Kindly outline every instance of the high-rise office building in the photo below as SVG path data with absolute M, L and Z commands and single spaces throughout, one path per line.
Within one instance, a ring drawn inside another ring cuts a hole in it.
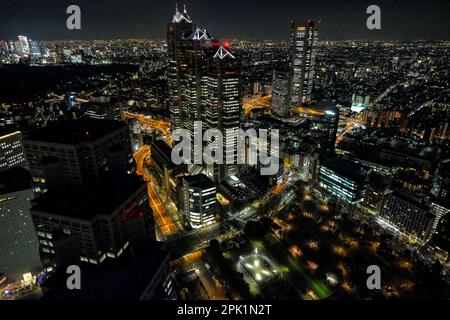
M 120 103 L 108 96 L 95 96 L 97 97 L 92 97 L 90 102 L 83 105 L 82 109 L 86 117 L 94 119 L 101 119 L 121 121 L 121 110 Z
M 37 187 L 41 187 L 45 189 L 58 189 L 62 187 L 66 189 L 96 189 L 105 177 L 114 176 L 115 169 L 132 172 L 133 164 L 130 136 L 128 126 L 122 122 L 105 120 L 81 119 L 74 121 L 66 121 L 49 125 L 29 134 L 24 140 L 25 151 L 32 175 Z
M 222 182 L 227 176 L 237 175 L 237 141 L 238 137 L 237 134 L 240 127 L 240 117 L 242 109 L 241 102 L 242 89 L 241 88 L 241 69 L 240 65 L 231 52 L 227 50 L 224 46 L 220 46 L 212 59 L 205 81 L 206 88 L 205 123 L 206 129 L 216 129 L 220 130 L 223 136 L 223 159 L 225 164 L 218 164 L 208 165 L 207 171 L 208 175 L 216 182 Z M 216 142 L 208 141 L 209 144 L 212 148 Z
M 291 81 L 291 104 L 294 106 L 299 106 L 306 102 L 310 101 L 314 82 L 314 73 L 318 32 L 316 22 L 309 20 L 307 22 L 301 23 L 292 22 L 291 34 L 290 63 L 292 80 Z
M 30 39 L 30 54 L 34 56 L 41 56 L 41 50 L 37 42 Z
M 203 130 L 203 126 L 199 125 L 199 121 L 203 120 L 203 114 L 205 106 L 206 93 L 205 84 L 205 78 L 208 68 L 208 52 L 211 45 L 211 37 L 205 29 L 197 28 L 189 38 L 191 45 L 187 50 L 188 58 L 188 66 L 186 71 L 182 76 L 182 105 L 184 114 L 183 121 L 183 127 L 189 131 L 192 143 L 194 140 L 194 136 L 197 131 Z M 191 147 L 191 152 L 193 158 L 202 152 L 202 147 L 193 143 Z
M 120 256 L 130 243 L 152 237 L 153 231 L 151 213 L 149 205 L 146 184 L 137 177 L 122 174 L 119 180 L 109 183 L 105 183 L 97 189 L 89 192 L 81 191 L 73 191 L 69 193 L 63 189 L 55 191 L 51 190 L 37 198 L 31 212 L 40 244 L 41 259 L 45 267 L 52 269 L 56 266 L 63 266 L 71 263 L 82 262 L 93 264 L 100 264 L 107 258 L 115 259 Z
M 330 157 L 334 155 L 337 136 L 337 132 L 339 119 L 339 109 L 335 107 L 324 107 L 324 115 L 319 121 L 318 125 L 321 131 L 320 150 L 321 155 Z
M 171 158 L 172 148 L 168 144 L 161 140 L 158 140 L 151 143 L 151 151 L 152 169 L 157 182 L 175 201 L 176 199 L 176 194 L 179 181 L 179 177 L 183 175 L 187 172 L 187 167 L 185 164 L 181 164 L 177 165 L 172 162 Z
M 28 55 L 30 52 L 30 47 L 28 39 L 26 36 L 19 35 L 18 37 L 20 48 L 20 52 L 19 50 L 20 55 Z
M 185 8 L 182 13 L 176 7 L 176 12 L 172 21 L 169 25 L 167 34 L 168 52 L 170 61 L 168 72 L 169 99 L 172 129 L 183 128 L 189 131 L 192 143 L 196 132 L 209 129 L 219 129 L 224 136 L 224 159 L 227 164 L 208 165 L 207 170 L 208 175 L 216 182 L 220 182 L 226 177 L 237 173 L 237 131 L 240 125 L 241 97 L 240 69 L 238 61 L 229 50 L 229 41 L 222 46 L 215 42 L 205 29 L 199 28 L 193 24 Z M 203 152 L 204 145 L 193 145 L 190 150 L 193 157 Z M 201 125 L 195 126 L 199 121 L 203 121 Z
M 448 202 L 450 199 L 450 160 L 444 160 L 439 163 L 437 168 L 435 172 L 434 179 L 432 187 L 431 192 L 434 196 L 440 199 L 446 199 Z
M 185 5 L 182 12 L 180 12 L 176 4 L 175 13 L 172 20 L 168 25 L 167 30 L 167 39 L 168 53 L 169 57 L 175 57 L 180 51 L 178 46 L 181 40 L 187 39 L 191 35 L 193 31 L 193 24 L 187 12 L 186 6 Z
M 424 244 L 430 240 L 436 226 L 437 212 L 433 208 L 432 204 L 427 202 L 426 199 L 404 190 L 399 189 L 384 195 L 378 221 L 385 226 L 395 234 L 401 236 L 405 237 L 410 241 L 420 245 Z
M 450 216 L 448 212 L 443 216 L 441 217 L 436 225 L 433 236 L 432 235 L 431 245 L 437 253 L 438 258 L 442 264 L 450 264 L 449 256 L 450 258 Z M 447 208 L 449 207 L 447 202 Z
M 177 295 L 174 286 L 169 253 L 161 249 L 159 244 L 154 241 L 142 241 L 144 242 L 130 244 L 119 257 L 112 259 L 106 259 L 103 263 L 96 265 L 91 264 L 82 266 L 81 290 L 72 290 L 67 287 L 67 273 L 64 268 L 57 270 L 51 277 L 41 285 L 45 295 L 40 300 L 146 300 L 159 300 L 176 299 Z
M 23 147 L 22 142 L 22 135 L 20 131 L 13 129 L 0 129 L 0 171 L 15 167 L 27 167 L 27 164 Z
M 14 41 L 12 40 L 7 41 L 3 42 L 5 43 L 5 48 L 7 53 L 12 54 L 14 53 L 15 49 L 14 45 Z
M 288 115 L 291 104 L 290 97 L 290 91 L 291 89 L 290 84 L 291 78 L 291 74 L 290 70 L 286 69 L 274 69 L 273 73 L 272 102 L 272 113 L 278 116 L 284 117 Z
M 205 95 L 204 84 L 204 77 L 207 71 L 208 61 L 208 56 L 206 52 L 211 46 L 212 39 L 206 29 L 199 28 L 193 24 L 188 15 L 185 6 L 183 12 L 179 12 L 177 7 L 172 22 L 168 27 L 167 37 L 169 61 L 168 74 L 169 100 L 169 106 L 172 129 L 183 128 L 188 130 L 191 137 L 191 141 L 194 141 L 194 133 L 198 130 L 202 130 L 202 126 L 194 127 L 195 121 L 201 121 L 203 117 Z M 191 144 L 191 155 L 193 156 L 202 152 L 202 146 Z
M 345 201 L 351 203 L 361 200 L 363 197 L 364 186 L 365 186 L 369 171 L 367 167 L 356 164 L 350 161 L 339 158 L 330 158 L 324 160 L 320 165 L 318 179 L 319 185 L 327 190 L 331 193 Z
M 441 219 L 445 216 L 449 214 L 450 210 L 450 204 L 446 201 L 442 201 L 439 199 L 432 198 L 434 199 L 430 200 L 431 204 L 431 208 L 435 217 L 436 217 L 435 222 L 433 225 L 433 231 L 436 230 L 438 224 Z
M 0 272 L 5 274 L 13 279 L 17 280 L 21 279 L 24 273 L 40 271 L 41 263 L 39 256 L 39 247 L 30 212 L 31 202 L 33 198 L 33 191 L 31 185 L 31 175 L 25 168 L 16 167 L 0 172 Z
M 129 175 L 131 163 L 131 145 L 128 126 L 119 121 L 84 119 L 54 123 L 31 133 L 25 140 L 25 148 L 27 156 L 30 160 L 33 177 L 43 181 L 48 190 L 33 201 L 31 212 L 40 244 L 41 258 L 46 269 L 51 271 L 53 267 L 81 261 L 93 264 L 100 264 L 107 258 L 115 258 L 121 255 L 130 243 L 151 237 L 153 228 L 146 184 L 136 176 Z
M 186 73 L 188 66 L 188 53 L 194 43 L 188 38 L 194 33 L 194 26 L 187 12 L 186 7 L 184 7 L 183 12 L 180 12 L 176 6 L 176 11 L 171 23 L 168 24 L 167 31 L 167 43 L 169 63 L 168 70 L 168 82 L 169 104 L 170 118 L 173 129 L 182 128 L 184 127 L 183 92 L 182 82 L 183 74 Z
M 217 211 L 216 187 L 212 180 L 202 173 L 198 175 L 190 176 L 186 176 L 182 178 L 182 204 L 184 215 L 193 228 L 200 228 L 206 226 L 215 222 L 215 218 Z

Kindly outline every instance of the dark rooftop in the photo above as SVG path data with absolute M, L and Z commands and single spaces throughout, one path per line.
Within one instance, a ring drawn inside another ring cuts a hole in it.
M 440 173 L 446 175 L 450 175 L 450 160 L 446 160 L 440 163 L 439 167 Z
M 0 173 L 0 194 L 6 194 L 14 192 L 31 188 L 31 175 L 28 170 L 21 167 L 14 167 L 1 172 Z
M 384 190 L 389 186 L 391 185 L 392 181 L 392 180 L 381 175 L 376 173 L 372 173 L 369 177 L 369 183 L 372 188 L 379 190 Z
M 195 187 L 205 189 L 215 187 L 215 185 L 213 181 L 204 174 L 200 174 L 196 175 L 190 176 L 185 176 L 184 179 L 188 182 L 191 187 Z
M 121 179 L 120 184 L 106 184 L 100 187 L 93 192 L 79 192 L 73 191 L 67 192 L 67 190 L 57 191 L 49 191 L 35 200 L 36 204 L 32 208 L 33 211 L 38 211 L 66 216 L 84 220 L 90 220 L 100 214 L 106 215 L 112 212 L 126 199 L 141 188 L 145 187 L 145 183 L 137 176 L 125 176 Z
M 10 134 L 14 132 L 21 131 L 14 125 L 8 125 L 6 126 L 0 126 L 0 137 L 1 137 L 5 135 Z
M 171 155 L 172 149 L 169 145 L 162 140 L 157 140 L 153 142 L 152 143 L 152 150 L 155 149 L 156 149 L 164 155 L 167 159 L 171 159 Z
M 162 140 L 157 140 L 151 143 L 152 154 L 151 155 L 158 165 L 162 167 L 166 166 L 170 168 L 174 167 L 175 165 L 172 161 L 171 156 L 172 148 L 166 143 Z
M 331 158 L 327 158 L 320 164 L 347 178 L 357 182 L 361 182 L 365 179 L 368 172 L 369 168 L 363 165 L 358 164 L 348 160 L 336 157 Z
M 156 242 L 152 241 L 149 241 L 138 244 L 131 244 L 118 259 L 107 259 L 102 265 L 92 265 L 84 264 L 80 265 L 82 274 L 80 290 L 69 290 L 66 285 L 67 277 L 65 268 L 61 268 L 46 281 L 43 285 L 44 290 L 47 289 L 42 299 L 45 300 L 96 300 L 100 299 L 115 300 L 135 300 L 139 299 L 143 292 L 167 257 L 168 253 L 162 250 Z M 163 299 L 165 297 L 157 293 L 151 299 Z
M 425 197 L 421 196 L 420 194 L 412 193 L 406 190 L 402 189 L 395 189 L 393 193 L 391 195 L 396 197 L 413 205 L 417 207 L 426 211 L 430 209 L 430 205 L 428 204 L 427 203 Z
M 98 139 L 126 126 L 126 124 L 119 121 L 92 119 L 80 119 L 75 121 L 71 120 L 49 124 L 48 126 L 39 129 L 30 133 L 24 140 L 35 141 L 41 141 L 53 143 L 69 144 L 74 145 L 83 142 L 92 142 Z

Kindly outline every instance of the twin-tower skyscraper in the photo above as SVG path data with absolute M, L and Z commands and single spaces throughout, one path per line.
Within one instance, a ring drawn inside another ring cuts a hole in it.
M 195 25 L 189 16 L 185 6 L 181 12 L 176 6 L 175 13 L 167 28 L 167 41 L 169 62 L 168 73 L 168 85 L 170 118 L 173 130 L 183 128 L 189 131 L 192 141 L 197 130 L 219 129 L 223 135 L 224 159 L 226 163 L 236 163 L 234 164 L 213 164 L 206 167 L 206 174 L 216 182 L 222 182 L 226 177 L 237 174 L 237 132 L 240 126 L 242 88 L 241 81 L 241 66 L 239 60 L 231 53 L 228 41 L 222 44 L 214 39 L 206 30 Z M 191 151 L 194 159 L 196 154 L 203 152 L 203 147 L 192 144 Z M 197 126 L 201 120 L 201 127 Z

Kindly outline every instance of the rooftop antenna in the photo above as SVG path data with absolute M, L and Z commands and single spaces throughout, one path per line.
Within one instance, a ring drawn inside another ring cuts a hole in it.
M 184 12 L 182 13 L 180 13 L 178 7 L 178 3 L 176 3 L 176 11 L 172 21 L 174 23 L 178 23 L 183 22 L 192 23 L 187 13 L 186 5 L 185 4 L 183 8 Z
M 235 57 L 227 50 L 221 45 L 218 50 L 213 57 L 214 58 L 218 58 L 223 59 L 227 57 L 229 57 L 233 59 L 235 59 Z

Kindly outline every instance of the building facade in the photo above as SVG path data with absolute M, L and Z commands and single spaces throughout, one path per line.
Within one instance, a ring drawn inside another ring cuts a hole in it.
M 47 269 L 51 270 L 58 266 L 79 262 L 83 262 L 96 265 L 102 263 L 107 258 L 115 259 L 121 255 L 131 242 L 153 237 L 152 216 L 148 201 L 146 185 L 136 177 L 127 177 L 117 186 L 104 187 L 99 191 L 86 194 L 71 193 L 70 197 L 61 193 L 48 192 L 38 198 L 31 210 L 32 217 L 40 244 L 41 259 Z
M 321 132 L 320 151 L 321 155 L 329 157 L 334 155 L 337 136 L 338 125 L 339 121 L 339 109 L 335 107 L 325 107 L 324 110 L 324 115 L 319 121 L 318 125 Z
M 111 97 L 103 96 L 99 96 L 95 97 L 92 97 L 90 102 L 83 105 L 84 114 L 87 118 L 96 119 L 100 119 L 120 121 L 122 118 L 121 110 L 121 106 L 119 102 L 111 99 Z
M 216 189 L 215 184 L 205 174 L 200 174 L 198 175 L 182 177 L 182 204 L 184 215 L 194 229 L 200 228 L 215 223 L 218 206 L 217 207 Z
M 309 19 L 308 21 L 301 23 L 292 22 L 291 31 L 291 55 L 290 59 L 292 76 L 291 87 L 291 102 L 293 106 L 300 106 L 304 103 L 310 101 L 314 82 L 316 51 L 318 36 L 317 23 Z
M 436 225 L 436 216 L 430 204 L 426 203 L 423 199 L 417 197 L 413 194 L 404 190 L 396 190 L 385 195 L 382 202 L 379 218 L 379 221 L 395 234 L 402 236 L 414 243 L 421 245 L 427 243 L 433 234 L 433 229 Z
M 31 204 L 33 197 L 33 191 L 31 187 L 31 174 L 25 169 L 17 167 L 0 172 L 0 272 L 5 274 L 9 277 L 17 280 L 22 278 L 23 273 L 40 271 L 41 265 L 39 254 L 39 246 L 30 212 Z
M 75 121 L 66 121 L 61 123 L 51 124 L 28 135 L 24 140 L 24 148 L 33 178 L 33 182 L 41 189 L 57 189 L 61 187 L 75 189 L 96 189 L 105 177 L 111 175 L 115 169 L 132 172 L 133 162 L 129 130 L 127 125 L 122 122 L 92 119 L 82 119 Z
M 6 170 L 10 168 L 17 167 L 27 167 L 26 159 L 22 142 L 22 135 L 20 131 L 14 130 L 9 130 L 5 129 L 5 130 L 0 131 L 0 171 Z
M 331 158 L 323 161 L 320 165 L 318 177 L 319 185 L 337 197 L 347 202 L 352 203 L 361 200 L 362 198 L 368 172 L 367 168 L 357 165 L 345 160 L 337 158 Z
M 152 166 L 151 170 L 153 170 L 154 176 L 159 185 L 160 185 L 176 203 L 177 199 L 177 190 L 179 182 L 180 182 L 179 177 L 183 175 L 187 172 L 187 167 L 185 164 L 181 164 L 177 165 L 172 162 L 171 158 L 172 148 L 162 140 L 158 140 L 151 143 L 151 154 Z
M 176 6 L 176 11 L 171 22 L 167 25 L 167 43 L 169 63 L 167 76 L 168 80 L 169 106 L 171 124 L 173 129 L 184 128 L 183 92 L 183 88 L 182 84 L 183 80 L 183 76 L 186 72 L 188 67 L 188 53 L 192 46 L 193 42 L 188 40 L 194 30 L 194 26 L 186 10 L 186 6 L 181 13 Z
M 272 100 L 272 114 L 283 117 L 287 116 L 289 113 L 289 109 L 291 104 L 290 99 L 290 94 L 291 86 L 290 88 L 291 75 L 290 70 L 276 69 L 273 72 L 273 77 Z
M 239 63 L 233 55 L 221 45 L 215 54 L 214 54 L 210 68 L 205 80 L 206 89 L 205 123 L 206 129 L 218 129 L 223 135 L 223 164 L 218 164 L 208 165 L 207 170 L 207 175 L 216 182 L 221 182 L 227 177 L 237 174 L 238 168 L 237 146 L 238 142 L 238 132 L 240 128 L 240 118 L 242 110 L 241 101 L 242 94 L 241 75 L 241 71 Z M 217 148 L 216 142 L 208 141 L 209 148 Z
M 240 126 L 241 106 L 241 70 L 238 61 L 230 51 L 230 45 L 228 41 L 222 45 L 211 37 L 206 30 L 195 26 L 187 13 L 186 8 L 181 12 L 177 9 L 172 21 L 168 26 L 167 36 L 169 63 L 168 71 L 169 105 L 171 121 L 173 130 L 181 128 L 188 130 L 192 143 L 190 151 L 193 160 L 202 154 L 206 145 L 213 149 L 218 146 L 210 140 L 195 146 L 194 138 L 197 134 L 209 129 L 218 129 L 224 137 L 224 164 L 207 165 L 207 174 L 216 182 L 223 181 L 226 177 L 237 173 L 237 132 Z

